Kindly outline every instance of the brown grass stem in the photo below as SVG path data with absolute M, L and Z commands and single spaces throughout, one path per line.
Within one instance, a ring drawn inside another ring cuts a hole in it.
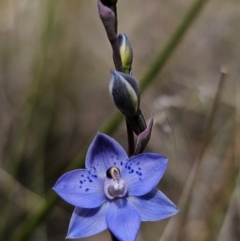
M 213 104 L 207 124 L 204 132 L 203 139 L 203 144 L 198 155 L 193 167 L 187 180 L 183 190 L 177 206 L 180 208 L 181 212 L 170 220 L 165 229 L 159 241 L 174 240 L 177 236 L 184 223 L 185 219 L 187 215 L 187 207 L 190 200 L 191 196 L 196 180 L 198 171 L 205 152 L 209 143 L 211 139 L 212 134 L 212 130 L 217 111 L 219 107 L 220 100 L 223 89 L 224 80 L 226 75 L 225 72 L 221 71 L 221 75 L 216 94 L 214 99 Z M 174 232 L 171 231 L 174 230 Z

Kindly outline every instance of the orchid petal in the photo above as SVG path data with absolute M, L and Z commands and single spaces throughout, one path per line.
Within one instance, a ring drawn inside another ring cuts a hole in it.
M 85 169 L 79 169 L 66 173 L 62 176 L 59 179 L 53 188 L 56 193 L 67 202 L 75 206 L 85 208 L 93 208 L 98 207 L 104 203 L 106 199 L 103 188 L 104 188 L 103 179 L 99 178 L 97 174 L 92 171 L 91 172 Z
M 177 213 L 179 210 L 162 192 L 154 188 L 152 191 L 144 195 L 139 197 L 129 196 L 128 198 L 129 202 L 131 202 L 138 211 L 141 217 L 142 222 L 143 221 L 155 221 L 163 219 L 171 216 Z
M 70 221 L 67 238 L 82 238 L 94 235 L 103 231 L 107 228 L 105 215 L 106 211 L 107 203 L 104 203 L 102 206 L 97 208 L 91 209 L 75 208 Z
M 145 153 L 133 157 L 127 162 L 122 170 L 121 175 L 126 182 L 128 186 L 128 194 L 135 196 L 141 196 L 151 191 L 158 183 L 162 177 L 166 170 L 168 161 L 166 157 L 157 154 L 151 153 Z
M 105 134 L 99 133 L 95 138 L 91 144 L 88 151 L 86 158 L 86 168 L 90 169 L 94 167 L 101 178 L 105 178 L 106 174 L 106 172 L 109 168 L 114 166 L 119 168 L 121 170 L 122 168 L 125 164 L 128 159 L 127 153 L 125 151 L 115 140 Z
M 140 217 L 137 211 L 132 204 L 127 201 L 127 199 L 121 198 L 119 199 L 115 199 L 115 200 L 108 203 L 108 207 L 106 213 L 106 217 L 107 225 L 110 230 L 119 241 L 135 241 L 140 227 L 140 221 L 141 223 Z

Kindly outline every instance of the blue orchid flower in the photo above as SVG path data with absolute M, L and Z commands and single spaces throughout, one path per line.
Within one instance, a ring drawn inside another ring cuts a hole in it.
M 53 188 L 57 194 L 67 202 L 76 207 L 71 218 L 67 238 L 82 238 L 94 235 L 108 228 L 119 241 L 135 241 L 139 229 L 141 221 L 154 221 L 163 219 L 176 214 L 179 210 L 163 193 L 155 188 L 159 181 L 162 177 L 166 170 L 168 160 L 164 156 L 152 153 L 145 153 L 129 158 L 123 148 L 112 138 L 104 134 L 99 133 L 92 142 L 87 153 L 86 160 L 86 169 L 80 169 L 69 172 L 61 176 Z

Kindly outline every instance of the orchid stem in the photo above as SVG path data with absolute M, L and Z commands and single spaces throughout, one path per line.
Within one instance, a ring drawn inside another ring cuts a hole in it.
M 128 137 L 128 153 L 129 157 L 133 156 L 134 155 L 135 145 L 134 138 L 134 134 L 131 126 L 127 120 L 126 116 L 125 118 L 127 131 Z
M 116 70 L 120 72 L 124 72 L 123 66 L 122 62 L 119 48 L 117 38 L 118 33 L 117 32 L 118 27 L 117 14 L 117 5 L 115 4 L 110 8 L 113 10 L 115 17 L 115 37 L 114 37 L 111 39 L 108 37 L 110 43 L 112 47 L 113 55 L 113 59 L 115 67 Z M 133 129 L 132 128 L 129 124 L 126 118 L 125 117 L 127 131 L 128 141 L 128 152 L 129 156 L 132 156 L 134 153 L 135 146 Z M 107 32 L 107 36 L 113 36 L 113 34 Z M 106 28 L 106 31 L 108 31 L 108 28 Z M 111 31 L 110 29 L 109 31 Z
M 116 70 L 120 72 L 124 72 L 121 58 L 118 44 L 117 39 L 117 37 L 115 38 L 111 41 L 110 41 L 112 48 L 114 58 L 114 62 Z

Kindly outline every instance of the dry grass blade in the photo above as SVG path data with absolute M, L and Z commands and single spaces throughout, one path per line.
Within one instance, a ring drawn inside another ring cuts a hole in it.
M 223 86 L 226 74 L 225 71 L 221 71 L 221 75 L 216 95 L 215 96 L 213 104 L 204 134 L 203 143 L 202 147 L 200 151 L 188 178 L 185 185 L 180 198 L 177 206 L 178 206 L 181 212 L 170 220 L 167 225 L 162 235 L 158 241 L 176 240 L 176 239 L 185 219 L 187 211 L 188 203 L 190 199 L 192 191 L 194 187 L 198 171 L 205 152 L 208 145 L 211 139 L 212 132 L 212 128 L 215 120 L 217 111 L 219 107 L 220 100 L 223 89 Z

